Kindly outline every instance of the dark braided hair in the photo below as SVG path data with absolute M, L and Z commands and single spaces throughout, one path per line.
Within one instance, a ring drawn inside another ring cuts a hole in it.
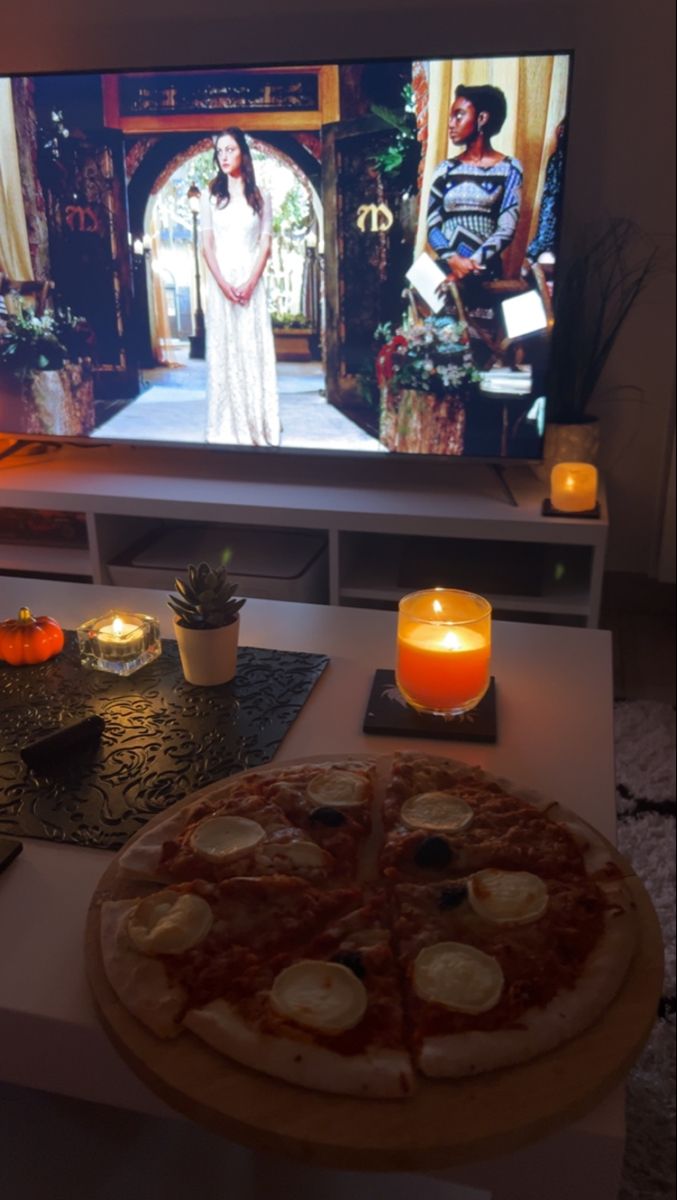
M 250 149 L 242 130 L 237 127 L 229 127 L 217 134 L 214 143 L 214 163 L 217 169 L 217 174 L 210 184 L 210 192 L 216 199 L 217 206 L 221 208 L 226 207 L 230 199 L 230 193 L 228 176 L 222 171 L 218 162 L 217 149 L 218 141 L 225 136 L 230 136 L 235 140 L 241 153 L 241 167 L 243 179 L 245 199 L 256 214 L 261 214 L 263 207 L 263 198 L 256 182 L 253 162 Z

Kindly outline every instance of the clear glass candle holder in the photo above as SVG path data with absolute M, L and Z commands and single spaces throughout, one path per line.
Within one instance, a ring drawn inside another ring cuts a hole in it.
M 409 705 L 417 711 L 449 718 L 460 715 L 476 707 L 487 691 L 490 681 L 491 639 L 491 606 L 487 600 L 472 593 L 453 589 L 435 588 L 410 594 L 400 599 L 398 611 L 396 678 L 398 688 Z
M 100 617 L 86 622 L 76 629 L 81 662 L 85 667 L 127 677 L 161 655 L 161 640 L 158 619 L 147 615 L 113 610 Z

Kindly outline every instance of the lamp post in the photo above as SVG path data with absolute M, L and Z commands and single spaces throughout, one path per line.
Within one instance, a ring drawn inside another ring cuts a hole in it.
M 192 216 L 193 228 L 193 245 L 195 281 L 196 306 L 194 316 L 194 334 L 190 339 L 190 359 L 203 359 L 205 355 L 205 330 L 201 296 L 201 285 L 198 246 L 198 217 L 201 193 L 199 187 L 194 183 L 188 188 L 187 197 Z

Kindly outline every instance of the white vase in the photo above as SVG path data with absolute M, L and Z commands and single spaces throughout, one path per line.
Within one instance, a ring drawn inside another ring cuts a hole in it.
M 239 634 L 239 615 L 235 621 L 226 626 L 210 629 L 194 629 L 182 627 L 174 618 L 174 628 L 181 664 L 186 681 L 194 685 L 203 686 L 214 686 L 230 682 L 235 676 L 237 668 L 237 654 Z
M 552 468 L 560 462 L 582 462 L 596 464 L 599 452 L 600 426 L 597 418 L 589 418 L 576 424 L 554 423 L 546 423 L 542 463 L 535 468 L 536 473 L 544 482 L 549 483 Z

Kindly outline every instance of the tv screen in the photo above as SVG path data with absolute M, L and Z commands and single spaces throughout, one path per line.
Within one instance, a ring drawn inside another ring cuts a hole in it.
M 0 432 L 21 437 L 360 455 L 444 456 L 495 461 L 540 458 L 547 400 L 546 383 L 561 219 L 571 58 L 569 54 L 460 59 L 400 60 L 0 77 Z

